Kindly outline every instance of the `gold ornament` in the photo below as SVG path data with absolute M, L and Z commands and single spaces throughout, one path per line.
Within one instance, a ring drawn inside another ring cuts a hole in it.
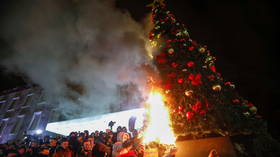
M 183 33 L 179 32 L 175 35 L 177 36 L 181 36 L 182 34 Z
M 212 89 L 215 91 L 221 91 L 221 88 L 223 88 L 219 85 L 216 85 L 212 86 Z
M 156 47 L 157 45 L 157 41 L 153 40 L 152 42 L 151 40 L 151 45 L 152 47 Z
M 188 70 L 186 69 L 182 69 L 183 72 L 186 72 Z
M 256 114 L 257 112 L 257 107 L 253 106 L 252 106 L 248 109 L 252 112 L 250 113 Z
M 168 51 L 169 54 L 173 54 L 174 53 L 174 49 L 172 48 L 171 47 Z
M 204 47 L 200 47 L 202 48 L 199 48 L 199 52 L 202 53 L 204 53 L 206 49 Z
M 160 26 L 156 26 L 155 28 L 156 30 L 160 28 Z
M 189 97 L 193 95 L 193 91 L 191 90 L 186 90 L 185 93 L 185 95 Z
M 250 117 L 250 113 L 248 112 L 244 112 L 244 114 L 243 112 L 244 116 L 248 117 L 249 115 Z
M 156 37 L 159 39 L 161 36 L 161 34 L 158 34 Z

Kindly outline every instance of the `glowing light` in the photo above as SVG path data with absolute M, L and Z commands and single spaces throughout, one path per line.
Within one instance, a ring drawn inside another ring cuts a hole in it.
M 149 96 L 147 103 L 149 105 L 147 110 L 149 118 L 148 119 L 148 125 L 143 135 L 144 137 L 143 141 L 146 145 L 147 144 L 154 141 L 163 144 L 175 144 L 175 140 L 176 140 L 173 132 L 170 126 L 169 110 L 168 109 L 164 104 L 162 95 L 160 93 L 156 92 L 152 92 Z
M 36 134 L 41 134 L 43 131 L 41 129 L 37 129 L 39 130 L 36 130 Z

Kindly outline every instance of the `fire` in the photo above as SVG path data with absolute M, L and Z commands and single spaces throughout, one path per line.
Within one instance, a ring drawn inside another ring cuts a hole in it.
M 147 144 L 151 142 L 158 142 L 158 143 L 171 145 L 175 144 L 176 139 L 173 132 L 171 127 L 170 126 L 170 121 L 169 112 L 168 108 L 164 105 L 163 96 L 158 92 L 151 92 L 148 99 L 147 104 L 148 106 L 147 110 L 149 118 L 148 119 L 148 125 L 143 135 L 143 143 Z

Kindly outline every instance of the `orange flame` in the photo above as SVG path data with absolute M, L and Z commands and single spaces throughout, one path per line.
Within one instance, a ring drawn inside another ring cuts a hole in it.
M 149 118 L 148 121 L 148 125 L 143 135 L 143 144 L 147 144 L 151 142 L 157 142 L 163 144 L 175 144 L 176 139 L 173 132 L 171 127 L 170 126 L 170 121 L 169 112 L 168 108 L 164 105 L 163 96 L 158 92 L 151 92 L 148 99 L 147 103 L 148 107 L 147 110 Z

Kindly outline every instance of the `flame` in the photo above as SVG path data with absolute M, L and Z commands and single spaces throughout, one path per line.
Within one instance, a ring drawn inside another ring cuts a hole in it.
M 170 144 L 168 145 L 175 144 L 176 139 L 173 132 L 171 127 L 170 126 L 170 121 L 169 112 L 168 108 L 164 105 L 163 98 L 163 96 L 158 92 L 151 92 L 150 94 L 147 102 L 148 108 L 147 110 L 149 118 L 148 125 L 143 135 L 143 144 L 147 144 L 151 142 L 157 142 L 163 144 Z

